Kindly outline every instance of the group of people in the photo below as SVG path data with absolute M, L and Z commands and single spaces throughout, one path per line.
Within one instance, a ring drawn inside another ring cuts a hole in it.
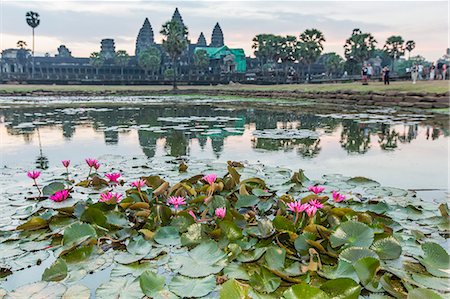
M 437 66 L 433 63 L 429 67 L 425 67 L 421 64 L 416 63 L 409 69 L 406 71 L 411 73 L 411 77 L 413 84 L 416 84 L 417 80 L 422 80 L 426 79 L 431 80 L 445 80 L 447 76 L 447 66 L 445 63 L 439 62 Z M 361 70 L 362 82 L 363 85 L 368 85 L 369 81 L 374 74 L 374 70 L 371 64 L 364 64 Z M 381 71 L 382 80 L 386 86 L 390 84 L 390 68 L 386 65 Z
M 424 68 L 422 64 L 418 64 L 416 63 L 410 68 L 411 78 L 414 84 L 415 84 L 417 80 L 423 80 L 424 78 L 430 80 L 445 80 L 447 76 L 447 65 L 444 63 L 439 62 L 437 68 L 433 62 L 430 67 L 426 68 Z

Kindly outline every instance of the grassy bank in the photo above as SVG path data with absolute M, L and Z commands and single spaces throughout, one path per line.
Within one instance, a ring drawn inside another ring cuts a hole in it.
M 180 90 L 198 90 L 200 95 L 202 90 L 252 91 L 302 91 L 306 92 L 317 91 L 337 91 L 348 90 L 362 92 L 376 91 L 379 92 L 387 91 L 406 92 L 417 92 L 444 93 L 449 91 L 449 81 L 422 81 L 414 85 L 410 82 L 394 82 L 390 85 L 386 86 L 379 82 L 374 82 L 364 86 L 359 83 L 316 84 L 269 85 L 248 85 L 238 84 L 211 86 L 179 86 Z M 11 85 L 0 85 L 0 95 L 4 95 L 21 93 L 46 92 L 52 92 L 56 93 L 61 92 L 85 92 L 92 93 L 113 92 L 119 94 L 122 92 L 139 92 L 148 91 L 152 93 L 156 93 L 160 91 L 168 92 L 172 86 L 159 86 L 145 85 L 135 86 L 115 85 L 111 86 L 101 85 L 93 85 L 89 86 L 85 85 Z

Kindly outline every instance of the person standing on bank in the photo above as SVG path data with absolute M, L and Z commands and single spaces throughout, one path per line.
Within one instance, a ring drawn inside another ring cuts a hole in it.
M 374 70 L 371 64 L 368 64 L 367 69 L 367 77 L 370 82 L 372 75 L 373 77 L 374 71 Z
M 434 80 L 435 76 L 435 72 L 436 68 L 434 64 L 435 63 L 433 63 L 430 68 L 430 71 L 429 80 Z
M 389 85 L 390 83 L 389 79 L 390 71 L 389 67 L 385 66 L 383 69 L 383 73 L 384 85 Z
M 416 83 L 418 76 L 418 66 L 419 65 L 415 64 L 411 67 L 411 77 L 414 85 L 415 83 L 416 85 Z
M 423 80 L 423 69 L 424 69 L 422 64 L 419 64 L 418 67 L 418 80 Z
M 444 63 L 442 66 L 442 80 L 445 80 L 446 79 L 447 65 Z
M 368 85 L 368 68 L 364 65 L 362 68 L 361 72 L 362 80 L 362 85 Z

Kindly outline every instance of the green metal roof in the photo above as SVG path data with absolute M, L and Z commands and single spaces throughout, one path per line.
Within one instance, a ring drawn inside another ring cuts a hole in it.
M 246 70 L 246 59 L 244 50 L 241 48 L 236 48 L 232 49 L 226 46 L 221 46 L 223 47 L 196 47 L 194 51 L 195 52 L 202 50 L 206 51 L 207 55 L 208 55 L 209 59 L 222 59 L 224 56 L 232 54 L 235 57 L 236 69 L 237 72 L 245 72 Z

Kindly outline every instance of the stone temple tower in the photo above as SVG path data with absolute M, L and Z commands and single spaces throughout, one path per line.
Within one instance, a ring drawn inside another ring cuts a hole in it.
M 139 31 L 136 42 L 136 46 L 135 55 L 138 56 L 140 52 L 153 45 L 154 43 L 154 36 L 153 32 L 152 27 L 148 19 L 149 18 L 146 18 L 143 25 Z
M 183 26 L 184 24 L 184 23 L 181 15 L 177 7 L 174 12 L 171 20 L 173 21 L 177 21 L 181 23 Z
M 203 32 L 201 32 L 199 37 L 197 41 L 197 46 L 204 47 L 208 46 L 207 45 L 207 43 L 204 35 Z
M 224 39 L 222 30 L 219 24 L 220 23 L 216 23 L 212 33 L 211 42 L 210 46 L 213 47 L 220 47 L 224 46 Z

